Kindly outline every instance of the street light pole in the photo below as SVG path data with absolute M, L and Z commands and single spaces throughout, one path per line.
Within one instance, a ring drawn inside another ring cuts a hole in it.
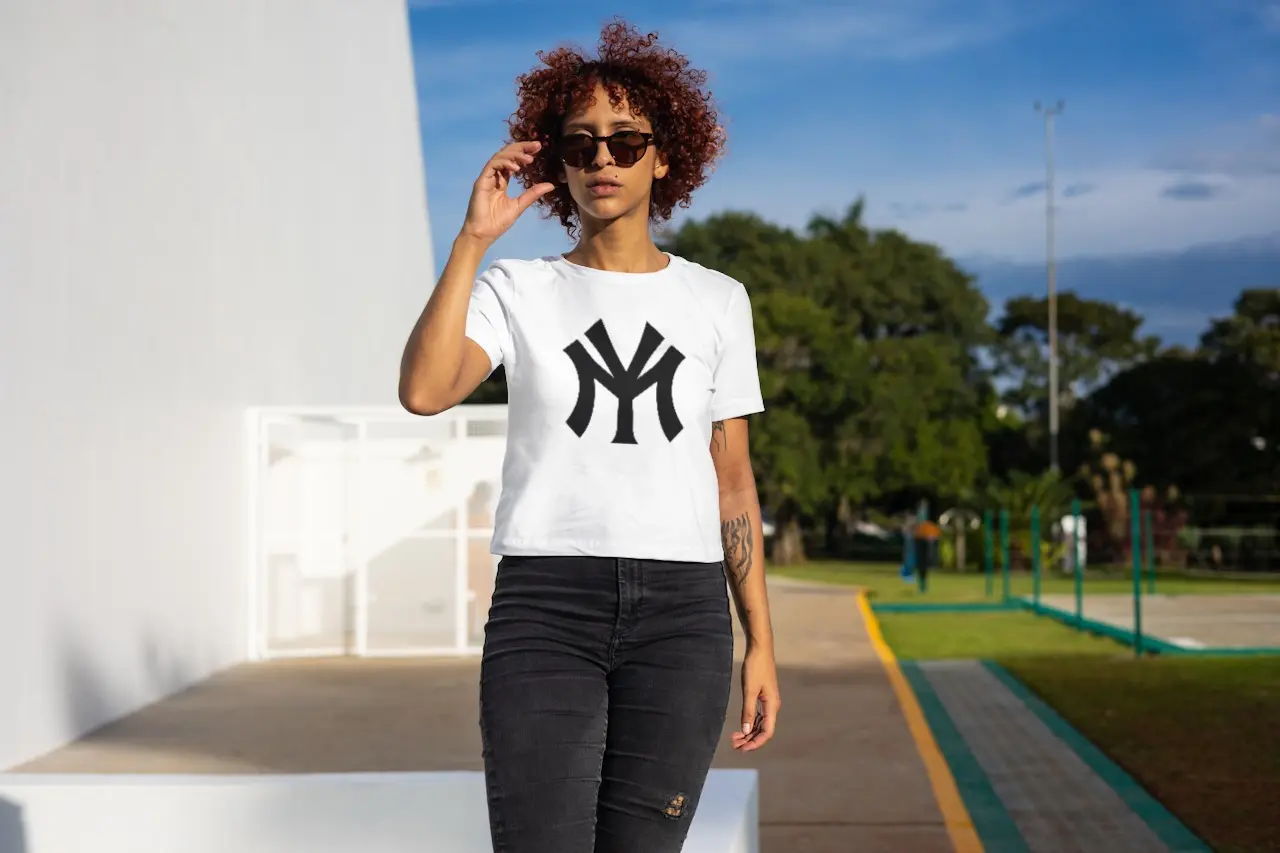
M 1058 447 L 1059 423 L 1059 389 L 1057 339 L 1057 317 L 1054 203 L 1053 121 L 1063 110 L 1065 105 L 1062 99 L 1050 106 L 1044 106 L 1039 100 L 1034 103 L 1035 110 L 1044 116 L 1045 124 L 1046 159 L 1046 253 L 1049 363 L 1048 367 L 1049 397 L 1049 444 L 1050 470 L 1059 471 Z

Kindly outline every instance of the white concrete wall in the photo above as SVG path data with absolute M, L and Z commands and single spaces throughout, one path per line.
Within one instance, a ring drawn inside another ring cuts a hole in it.
M 395 404 L 399 350 L 433 282 L 408 22 L 402 0 L 3 0 L 0 4 L 0 768 L 17 764 L 245 657 L 247 642 L 243 412 L 248 405 Z

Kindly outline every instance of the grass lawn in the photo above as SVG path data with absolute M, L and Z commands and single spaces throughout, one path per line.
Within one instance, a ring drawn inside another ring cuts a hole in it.
M 1091 656 L 1005 657 L 1000 662 L 1136 779 L 1218 853 L 1260 853 L 1280 850 L 1280 658 L 1226 659 L 1163 658 L 1140 660 Z
M 1218 853 L 1260 853 L 1280 850 L 1280 657 L 1238 658 L 1149 658 L 1136 661 L 1127 649 L 1111 641 L 1086 635 L 1053 621 L 1023 611 L 958 613 L 878 613 L 885 640 L 901 659 L 987 658 L 997 660 L 1114 760 Z M 933 574 L 925 596 L 899 578 L 897 565 L 816 562 L 794 567 L 770 567 L 770 572 L 781 576 L 865 588 L 874 602 L 973 602 L 987 600 L 982 574 Z M 1239 580 L 1163 575 L 1156 580 L 1158 594 L 1280 593 L 1280 579 Z M 1126 594 L 1132 591 L 1132 576 L 1094 572 L 1085 577 L 1085 594 Z M 1072 579 L 1045 574 L 1041 588 L 1047 594 L 1073 592 Z M 1011 578 L 1012 595 L 1031 595 L 1033 579 L 1022 573 Z M 1002 583 L 995 577 L 995 600 L 999 599 Z
M 889 613 L 877 614 L 885 640 L 898 658 L 904 660 L 989 659 L 1028 655 L 1114 655 L 1133 654 L 1124 647 L 1110 640 L 1083 633 L 1054 621 L 1025 612 L 994 613 Z
M 935 572 L 929 575 L 928 591 L 922 595 L 914 584 L 905 582 L 898 576 L 898 566 L 893 564 L 850 563 L 835 561 L 815 561 L 795 566 L 769 566 L 769 572 L 779 576 L 852 586 L 865 586 L 873 602 L 907 602 L 914 601 L 963 602 L 987 600 L 985 575 L 977 572 L 963 574 Z M 1232 580 L 1174 575 L 1158 575 L 1155 590 L 1161 594 L 1280 593 L 1280 578 L 1273 576 L 1257 580 Z M 1084 594 L 1132 594 L 1132 576 L 1094 571 L 1085 575 Z M 1041 591 L 1045 594 L 1071 594 L 1075 591 L 1073 578 L 1047 572 L 1042 574 Z M 1032 595 L 1034 579 L 1027 573 L 1014 573 L 1010 579 L 1010 591 L 1013 596 Z M 994 600 L 1000 599 L 1002 589 L 1001 577 L 997 574 L 993 582 Z

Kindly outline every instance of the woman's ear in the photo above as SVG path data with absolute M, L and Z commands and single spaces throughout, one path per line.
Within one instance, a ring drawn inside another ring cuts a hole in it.
M 656 160 L 654 168 L 654 179 L 663 179 L 669 172 L 669 165 L 664 154 L 660 151 L 656 152 Z

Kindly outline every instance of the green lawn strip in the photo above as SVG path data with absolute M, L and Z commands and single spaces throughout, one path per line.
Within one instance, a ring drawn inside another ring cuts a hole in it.
M 1172 853 L 1212 853 L 1203 840 L 1194 834 L 1167 809 L 1101 750 L 1076 730 L 1059 714 L 1044 701 L 996 662 L 984 662 L 989 671 L 1023 702 L 1025 707 L 1034 715 L 1065 745 L 1070 749 L 1106 784 L 1122 799 L 1132 812 L 1150 828 Z
M 993 577 L 993 598 L 987 597 L 985 576 L 981 573 L 934 572 L 929 575 L 927 592 L 921 593 L 913 582 L 903 582 L 896 565 L 831 561 L 814 561 L 794 566 L 770 566 L 769 573 L 784 577 L 867 588 L 873 602 L 975 602 L 1000 600 L 1004 584 L 998 573 Z M 1256 580 L 1170 575 L 1160 575 L 1156 582 L 1156 593 L 1176 595 L 1207 594 L 1280 594 L 1280 580 L 1272 576 Z M 1133 576 L 1123 573 L 1103 573 L 1095 571 L 1085 575 L 1084 595 L 1132 595 Z M 1074 579 L 1056 572 L 1044 572 L 1041 578 L 1041 594 L 1074 594 Z M 1010 576 L 1010 592 L 1013 597 L 1033 595 L 1034 578 L 1028 572 L 1015 572 Z
M 1096 637 L 1028 612 L 1005 612 L 1001 613 L 877 613 L 885 640 L 900 660 L 987 659 L 1021 655 L 1118 655 L 1126 653 L 1124 647 L 1110 640 Z
M 1280 850 L 1280 820 L 1276 819 L 1280 787 L 1280 658 L 1218 659 L 1166 658 L 1139 660 L 1056 654 L 1043 657 L 1019 655 L 995 656 L 1000 664 L 1088 739 L 1218 853 L 1257 853 Z

